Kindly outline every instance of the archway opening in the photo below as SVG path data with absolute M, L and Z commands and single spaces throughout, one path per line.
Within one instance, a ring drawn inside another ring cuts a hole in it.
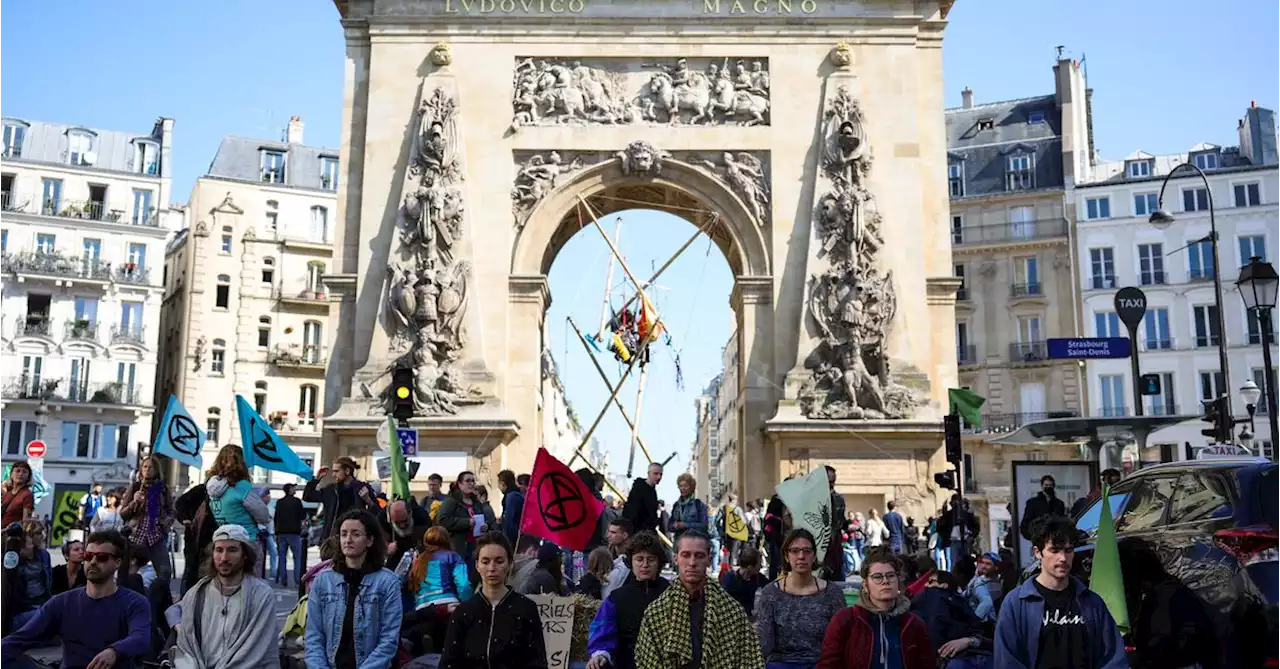
M 741 320 L 729 300 L 743 263 L 726 221 L 700 201 L 671 188 L 644 184 L 617 187 L 598 193 L 565 213 L 546 248 L 543 265 L 552 299 L 542 328 L 543 370 L 540 430 L 544 447 L 576 469 L 585 465 L 575 458 L 577 445 L 590 435 L 581 453 L 607 475 L 612 485 L 626 495 L 634 478 L 644 476 L 650 458 L 667 464 L 658 497 L 671 503 L 679 497 L 675 480 L 680 473 L 694 472 L 700 498 L 713 502 L 736 487 L 740 398 L 738 328 Z M 629 367 L 636 343 L 615 336 L 628 317 L 641 319 L 637 280 L 653 309 L 645 317 L 661 324 L 660 334 L 648 345 L 646 362 Z M 621 384 L 616 397 L 621 409 L 610 401 L 611 389 Z M 606 485 L 606 498 L 615 493 Z

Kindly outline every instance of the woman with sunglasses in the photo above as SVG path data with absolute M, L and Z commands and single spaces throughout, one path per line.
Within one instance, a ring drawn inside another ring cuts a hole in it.
M 817 563 L 816 542 L 809 530 L 795 529 L 789 533 L 782 544 L 783 576 L 759 591 L 755 609 L 755 622 L 767 669 L 813 669 L 818 661 L 821 645 L 828 623 L 845 605 L 842 589 L 834 583 L 817 577 L 813 570 Z
M 476 540 L 490 529 L 498 529 L 495 516 L 491 507 L 480 500 L 477 494 L 477 476 L 472 472 L 464 471 L 459 473 L 447 497 L 441 504 L 437 512 L 436 523 L 449 531 L 453 550 L 464 558 L 470 567 L 471 579 L 473 583 L 478 582 L 478 576 L 475 570 Z
M 903 591 L 903 567 L 899 558 L 884 547 L 868 550 L 861 569 L 862 587 L 855 605 L 841 610 L 831 619 L 824 636 L 816 669 L 936 669 L 938 658 L 927 627 L 919 617 L 909 611 L 910 602 Z

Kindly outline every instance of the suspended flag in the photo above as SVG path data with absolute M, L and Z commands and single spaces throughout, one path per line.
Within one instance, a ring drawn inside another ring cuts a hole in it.
M 726 534 L 731 538 L 740 541 L 746 541 L 748 538 L 748 530 L 746 522 L 741 509 L 735 507 L 726 514 L 725 521 Z
M 638 321 L 638 333 L 641 341 L 651 340 L 656 340 L 661 333 L 662 327 L 658 320 L 658 316 L 657 311 L 647 296 L 642 295 Z
M 301 460 L 244 398 L 236 395 L 236 407 L 243 446 L 245 463 L 249 468 L 256 467 L 293 474 L 308 481 L 314 476 L 311 467 Z
M 42 467 L 32 467 L 32 479 L 30 487 L 34 503 L 38 504 L 42 500 L 52 494 L 53 489 L 43 476 Z
M 1110 487 L 1104 485 L 1101 498 L 1102 502 L 1095 544 L 1089 587 L 1102 598 L 1122 634 L 1128 634 L 1130 627 L 1115 526 L 1110 503 Z
M 159 426 L 155 441 L 155 452 L 178 461 L 189 466 L 199 468 L 203 466 L 200 452 L 207 437 L 204 431 L 200 430 L 192 417 L 175 395 L 171 395 Z
M 387 421 L 387 428 L 390 435 L 389 445 L 391 468 L 391 500 L 406 500 L 410 499 L 409 478 L 406 463 L 394 418 L 388 416 Z
M 521 520 L 520 532 L 551 541 L 561 547 L 576 550 L 585 550 L 593 535 L 603 510 L 603 502 L 597 499 L 576 474 L 543 448 L 539 448 L 535 459 Z
M 776 488 L 777 495 L 792 513 L 793 527 L 806 529 L 814 536 L 817 543 L 815 549 L 820 561 L 825 555 L 831 540 L 831 494 L 826 469 L 820 466 L 804 477 L 799 477 L 780 483 Z
M 623 362 L 629 362 L 630 360 L 631 354 L 620 334 L 614 333 L 612 336 L 612 343 L 609 350 L 613 351 Z
M 980 409 L 985 402 L 984 398 L 967 389 L 951 388 L 948 392 L 950 411 L 959 415 L 968 423 L 975 427 L 980 427 L 981 419 Z

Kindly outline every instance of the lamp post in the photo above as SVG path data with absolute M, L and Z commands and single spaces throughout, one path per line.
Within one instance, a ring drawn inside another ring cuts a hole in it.
M 1167 186 L 1172 177 L 1182 168 L 1188 168 L 1195 171 L 1203 181 L 1207 197 L 1211 231 L 1207 237 L 1194 243 L 1210 241 L 1212 251 L 1215 307 L 1217 314 L 1216 319 L 1219 332 L 1217 345 L 1224 390 L 1231 387 L 1227 355 L 1225 322 L 1223 310 L 1223 297 L 1220 273 L 1219 252 L 1219 237 L 1216 228 L 1215 212 L 1211 187 L 1204 172 L 1192 162 L 1185 162 L 1176 166 L 1164 177 L 1159 194 L 1157 210 L 1150 215 L 1149 222 L 1158 229 L 1165 230 L 1174 222 L 1174 216 L 1163 208 L 1163 197 Z
M 1255 316 L 1258 323 L 1263 352 L 1263 386 L 1262 391 L 1265 395 L 1272 448 L 1280 447 L 1280 429 L 1278 429 L 1277 400 L 1271 351 L 1273 339 L 1272 324 L 1272 313 L 1277 301 L 1277 289 L 1280 279 L 1274 266 L 1255 256 L 1242 268 L 1236 283 L 1247 311 Z

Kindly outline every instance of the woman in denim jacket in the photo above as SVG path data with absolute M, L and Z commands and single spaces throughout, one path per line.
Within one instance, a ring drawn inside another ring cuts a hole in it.
M 347 512 L 338 520 L 336 533 L 339 539 L 341 555 L 334 560 L 333 569 L 317 576 L 310 590 L 307 607 L 306 648 L 306 666 L 310 669 L 389 669 L 395 658 L 402 619 L 402 605 L 399 580 L 393 572 L 382 567 L 386 560 L 387 544 L 376 519 L 366 511 Z

